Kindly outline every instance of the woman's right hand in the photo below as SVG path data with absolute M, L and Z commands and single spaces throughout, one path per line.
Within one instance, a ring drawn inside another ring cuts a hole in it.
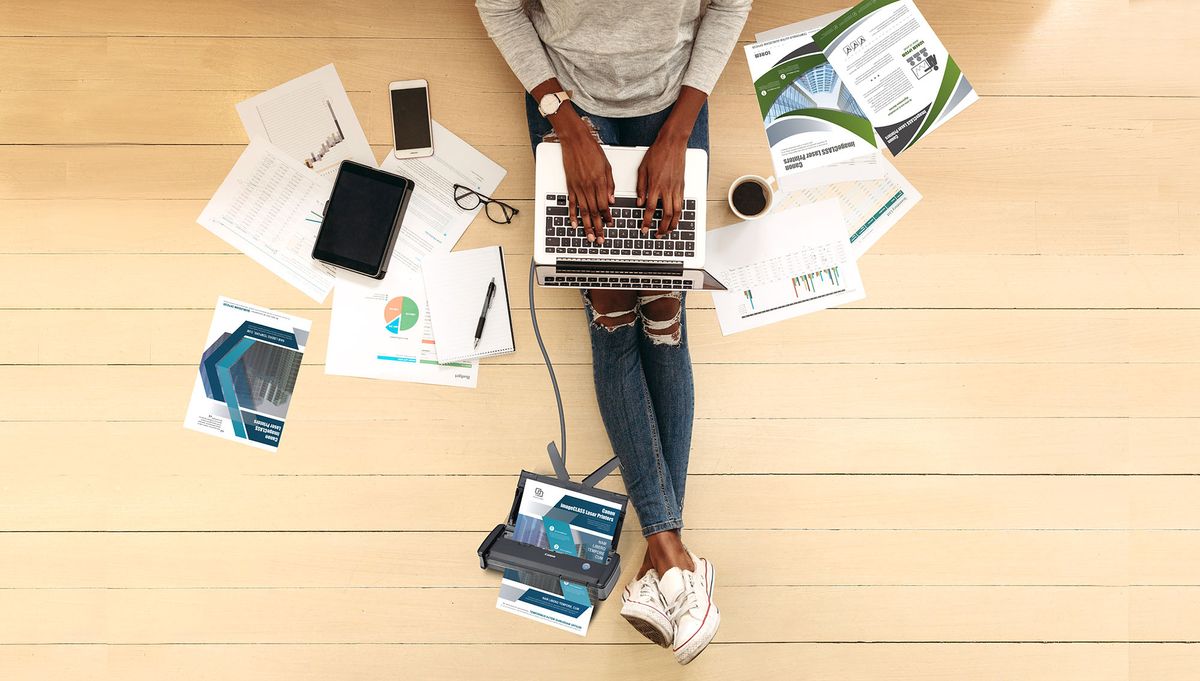
M 568 208 L 572 227 L 578 227 L 581 221 L 589 241 L 604 243 L 604 224 L 612 225 L 610 206 L 615 199 L 615 188 L 610 165 L 590 127 L 574 110 L 570 105 L 566 104 L 553 117 L 552 123 L 562 146 L 564 168 L 568 191 Z

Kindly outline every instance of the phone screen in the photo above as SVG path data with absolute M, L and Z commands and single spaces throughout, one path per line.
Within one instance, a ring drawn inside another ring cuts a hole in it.
M 408 89 L 391 90 L 391 99 L 395 144 L 397 150 L 427 148 L 432 146 L 428 104 L 428 90 L 422 86 Z

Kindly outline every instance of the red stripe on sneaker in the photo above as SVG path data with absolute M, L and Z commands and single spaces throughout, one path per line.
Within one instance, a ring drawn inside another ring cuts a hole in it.
M 712 591 L 712 580 L 708 579 L 707 589 L 709 597 L 709 602 L 707 606 L 705 614 L 698 628 L 688 639 L 678 646 L 672 650 L 677 651 L 688 644 L 702 629 L 712 609 L 712 601 L 711 597 Z M 706 565 L 706 579 L 712 567 L 710 563 L 706 559 L 702 559 Z
M 677 651 L 688 644 L 702 629 L 712 608 L 711 598 L 704 617 L 702 620 L 700 625 L 694 633 L 683 643 L 673 649 L 673 651 Z

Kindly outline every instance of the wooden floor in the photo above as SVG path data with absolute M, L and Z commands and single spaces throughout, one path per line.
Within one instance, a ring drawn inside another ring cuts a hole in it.
M 723 624 L 716 643 L 688 669 L 646 643 L 606 603 L 583 640 L 496 611 L 497 575 L 480 572 L 473 552 L 485 531 L 502 518 L 520 467 L 547 468 L 542 447 L 557 433 L 548 384 L 519 294 L 515 300 L 519 353 L 486 364 L 474 392 L 324 376 L 328 313 L 193 222 L 246 143 L 234 103 L 332 61 L 380 158 L 389 146 L 388 81 L 428 77 L 435 117 L 509 170 L 498 194 L 523 209 L 515 226 L 475 222 L 461 246 L 502 243 L 519 273 L 530 255 L 532 172 L 519 86 L 487 38 L 470 3 L 361 0 L 338 2 L 0 0 L 0 668 L 0 679 L 524 679 L 568 669 L 579 678 L 1022 680 L 1194 680 L 1200 667 L 1200 248 L 1200 6 L 1192 0 L 921 0 L 920 5 L 982 96 L 980 103 L 896 161 L 926 199 L 860 262 L 869 298 L 855 305 L 724 339 L 706 295 L 690 301 L 698 401 L 688 509 L 689 542 L 718 565 Z M 181 423 L 216 296 L 226 295 L 312 317 L 315 329 L 280 454 L 271 456 L 183 430 Z M 571 292 L 541 292 L 544 324 L 564 388 L 574 469 L 583 472 L 610 455 L 594 401 L 583 317 Z M 740 48 L 712 96 L 712 198 L 740 174 L 770 169 Z M 844 6 L 847 0 L 759 1 L 743 35 Z M 629 522 L 625 553 L 640 556 L 641 537 Z M 732 221 L 726 207 L 713 201 L 714 225 Z

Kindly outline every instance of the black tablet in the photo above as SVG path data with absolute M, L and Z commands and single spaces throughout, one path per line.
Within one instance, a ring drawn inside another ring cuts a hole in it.
M 343 161 L 339 168 L 312 254 L 313 259 L 379 279 L 385 276 L 391 255 L 414 185 L 412 180 L 351 161 Z

